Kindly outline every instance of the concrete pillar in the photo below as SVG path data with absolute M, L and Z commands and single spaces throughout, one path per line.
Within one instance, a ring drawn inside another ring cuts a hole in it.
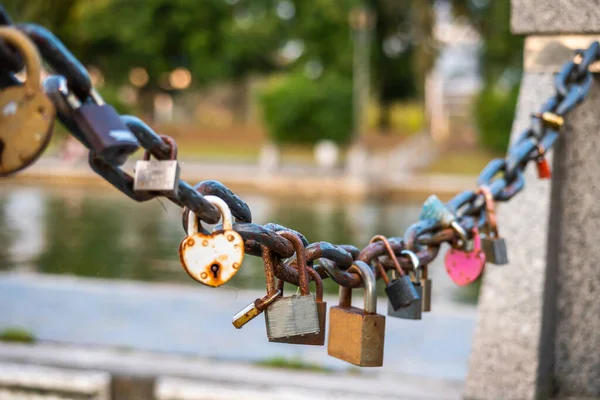
M 597 80 L 585 102 L 569 115 L 553 154 L 553 183 L 538 180 L 533 165 L 526 172 L 527 187 L 524 192 L 499 209 L 500 233 L 506 236 L 509 251 L 510 265 L 488 268 L 483 284 L 474 343 L 464 395 L 469 399 L 523 399 L 552 398 L 589 399 L 600 398 L 600 247 L 600 179 L 600 87 Z M 530 112 L 536 112 L 547 97 L 553 94 L 553 76 L 563 62 L 572 57 L 572 49 L 585 47 L 600 36 L 550 37 L 546 35 L 561 33 L 600 33 L 600 5 L 598 1 L 584 0 L 512 0 L 512 28 L 515 33 L 528 34 L 525 57 L 526 71 L 523 78 L 512 135 L 513 140 L 528 125 Z

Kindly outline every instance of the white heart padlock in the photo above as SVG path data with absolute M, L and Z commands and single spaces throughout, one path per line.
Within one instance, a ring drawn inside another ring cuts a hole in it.
M 214 196 L 204 196 L 205 199 L 218 208 L 221 213 L 223 221 L 223 229 L 207 235 L 199 232 L 199 223 L 195 213 L 189 211 L 188 220 L 187 235 L 180 244 L 179 250 L 180 260 L 186 272 L 195 280 L 203 284 L 213 287 L 217 287 L 226 283 L 238 272 L 244 257 L 244 243 L 241 235 L 232 229 L 232 217 L 230 209 L 221 198 Z

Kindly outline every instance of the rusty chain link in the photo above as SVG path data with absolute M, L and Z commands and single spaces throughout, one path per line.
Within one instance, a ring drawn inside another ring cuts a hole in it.
M 205 194 L 221 197 L 230 208 L 236 222 L 233 227 L 244 239 L 246 254 L 261 257 L 265 248 L 273 251 L 279 257 L 273 268 L 278 279 L 298 285 L 299 277 L 293 243 L 277 232 L 287 231 L 297 235 L 304 244 L 309 265 L 318 260 L 318 264 L 313 267 L 321 278 L 330 278 L 343 287 L 357 287 L 361 285 L 360 276 L 347 271 L 356 260 L 369 264 L 379 258 L 386 270 L 393 269 L 383 242 L 373 242 L 360 250 L 352 245 L 336 245 L 323 241 L 311 243 L 300 233 L 275 223 L 260 225 L 252 222 L 251 210 L 241 198 L 217 181 L 203 181 L 193 187 L 179 179 L 177 194 L 166 197 L 184 209 L 182 226 L 187 227 L 188 210 L 193 211 L 200 220 L 210 224 L 216 224 L 220 218 L 219 210 L 205 199 Z M 576 50 L 575 60 L 567 62 L 556 76 L 554 83 L 556 91 L 541 107 L 539 112 L 532 115 L 530 125 L 511 145 L 505 158 L 494 159 L 482 170 L 477 180 L 477 186 L 487 186 L 495 202 L 508 202 L 525 187 L 524 170 L 529 163 L 542 157 L 555 144 L 565 117 L 588 95 L 593 79 L 589 66 L 600 58 L 600 45 L 595 41 L 587 50 Z M 89 149 L 91 147 L 75 122 L 62 97 L 56 95 L 59 86 L 66 84 L 83 103 L 90 101 L 91 81 L 87 71 L 69 50 L 49 30 L 34 24 L 22 24 L 16 26 L 33 40 L 50 69 L 58 76 L 49 77 L 43 85 L 56 106 L 58 117 L 68 130 Z M 402 268 L 408 271 L 413 268 L 412 262 L 399 254 L 404 250 L 414 250 L 422 266 L 427 265 L 437 256 L 442 243 L 456 244 L 459 238 L 456 231 L 432 220 L 420 220 L 409 227 L 403 237 L 389 237 L 389 243 Z M 456 195 L 445 205 L 457 216 L 457 221 L 467 233 L 486 222 L 481 216 L 485 206 L 484 196 L 470 189 Z M 89 164 L 94 171 L 131 199 L 141 202 L 153 199 L 157 195 L 134 192 L 133 178 L 118 166 L 107 163 L 90 149 Z M 160 160 L 169 160 L 172 146 L 141 120 L 132 116 L 121 116 L 122 120 L 133 133 L 143 148 Z M 0 88 L 18 83 L 11 74 L 22 68 L 22 62 L 12 49 L 0 40 L 0 58 L 3 62 L 0 71 Z M 10 19 L 0 6 L 0 25 L 11 25 Z M 377 277 L 379 269 L 373 268 Z

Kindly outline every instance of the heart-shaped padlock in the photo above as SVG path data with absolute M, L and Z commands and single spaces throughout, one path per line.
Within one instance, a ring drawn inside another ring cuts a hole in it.
M 453 248 L 446 253 L 445 260 L 445 268 L 451 279 L 459 286 L 465 286 L 472 283 L 482 274 L 486 261 L 485 254 L 481 249 L 481 240 L 479 234 L 478 229 L 474 227 L 473 234 L 473 250 L 469 252 Z
M 215 196 L 204 196 L 206 200 L 217 207 L 221 213 L 223 220 L 223 229 L 207 235 L 199 232 L 198 218 L 190 209 L 188 217 L 187 235 L 181 243 L 179 248 L 180 260 L 185 270 L 192 278 L 201 283 L 213 287 L 218 287 L 229 281 L 238 271 L 244 258 L 244 243 L 241 235 L 232 229 L 232 217 L 230 209 L 223 200 Z

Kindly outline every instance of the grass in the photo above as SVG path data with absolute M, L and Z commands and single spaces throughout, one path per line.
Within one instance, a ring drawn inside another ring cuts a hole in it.
M 329 373 L 333 371 L 330 369 L 314 363 L 309 363 L 297 358 L 293 358 L 289 359 L 281 356 L 274 356 L 276 357 L 269 358 L 256 362 L 255 364 L 263 367 L 284 369 L 299 370 L 310 371 L 314 372 Z
M 6 342 L 19 343 L 23 343 L 30 344 L 35 343 L 36 340 L 33 334 L 25 329 L 16 327 L 9 327 L 0 332 L 0 341 Z
M 436 174 L 477 175 L 493 158 L 502 157 L 503 155 L 480 149 L 474 149 L 472 150 L 466 150 L 442 152 L 439 158 L 427 167 L 420 172 Z

